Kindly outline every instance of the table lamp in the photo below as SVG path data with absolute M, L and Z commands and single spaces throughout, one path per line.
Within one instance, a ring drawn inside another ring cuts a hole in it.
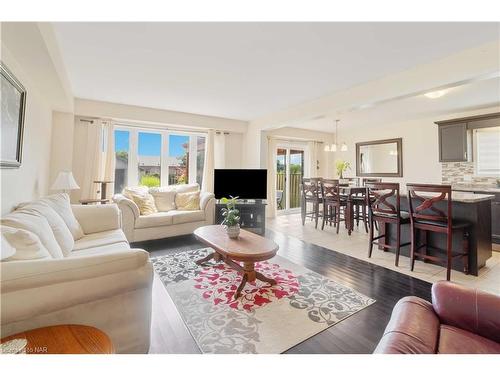
M 80 188 L 76 182 L 71 171 L 61 171 L 58 175 L 51 188 L 53 190 L 61 190 L 65 193 L 66 193 L 70 190 L 80 189 Z

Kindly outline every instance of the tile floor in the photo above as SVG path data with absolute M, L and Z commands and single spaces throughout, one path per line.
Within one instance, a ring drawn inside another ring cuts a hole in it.
M 410 272 L 410 264 L 409 257 L 400 256 L 399 268 L 394 265 L 394 253 L 380 251 L 374 246 L 372 257 L 367 257 L 368 236 L 361 226 L 348 237 L 346 229 L 341 226 L 339 234 L 336 234 L 336 228 L 327 226 L 322 232 L 319 225 L 317 230 L 310 219 L 302 226 L 300 214 L 282 214 L 273 219 L 268 220 L 266 224 L 268 228 L 335 251 L 360 259 L 430 282 L 446 279 L 446 269 L 440 266 L 416 261 L 414 271 Z M 466 275 L 460 272 L 452 270 L 451 280 L 466 285 L 490 292 L 500 294 L 500 251 L 500 246 L 494 245 L 497 251 L 493 251 L 493 256 L 487 261 L 486 266 L 480 270 L 479 276 Z

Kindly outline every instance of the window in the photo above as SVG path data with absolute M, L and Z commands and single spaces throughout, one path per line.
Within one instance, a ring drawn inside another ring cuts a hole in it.
M 138 184 L 150 187 L 156 187 L 161 185 L 161 134 L 145 132 L 139 132 L 138 137 Z
M 186 184 L 189 180 L 189 149 L 190 137 L 185 135 L 169 135 L 168 156 L 169 185 Z
M 493 127 L 489 128 L 482 128 L 473 130 L 474 137 L 475 155 L 474 153 L 475 167 L 475 173 L 479 176 L 486 176 L 495 177 L 500 176 L 500 127 Z
M 130 127 L 115 127 L 115 155 L 116 159 L 115 180 L 115 193 L 121 192 L 125 186 L 145 185 L 150 187 L 194 183 L 202 184 L 205 146 L 205 136 L 177 132 Z

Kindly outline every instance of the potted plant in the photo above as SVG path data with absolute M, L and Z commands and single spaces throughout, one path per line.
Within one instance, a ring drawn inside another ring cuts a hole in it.
M 226 207 L 222 209 L 222 215 L 224 219 L 221 225 L 225 225 L 227 234 L 231 238 L 238 238 L 240 231 L 240 227 L 239 223 L 240 221 L 239 210 L 235 208 L 236 206 L 236 200 L 239 198 L 230 196 L 230 199 L 223 197 L 220 202 L 226 205 Z
M 350 169 L 350 163 L 346 161 L 341 160 L 337 160 L 336 162 L 336 166 L 337 174 L 339 175 L 339 179 L 343 179 L 343 173 L 348 169 Z

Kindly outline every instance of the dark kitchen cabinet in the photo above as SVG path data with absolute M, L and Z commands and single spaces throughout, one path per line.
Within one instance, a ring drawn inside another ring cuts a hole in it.
M 460 162 L 468 160 L 467 149 L 467 123 L 465 122 L 460 123 L 440 124 L 438 129 L 439 133 L 439 162 Z

